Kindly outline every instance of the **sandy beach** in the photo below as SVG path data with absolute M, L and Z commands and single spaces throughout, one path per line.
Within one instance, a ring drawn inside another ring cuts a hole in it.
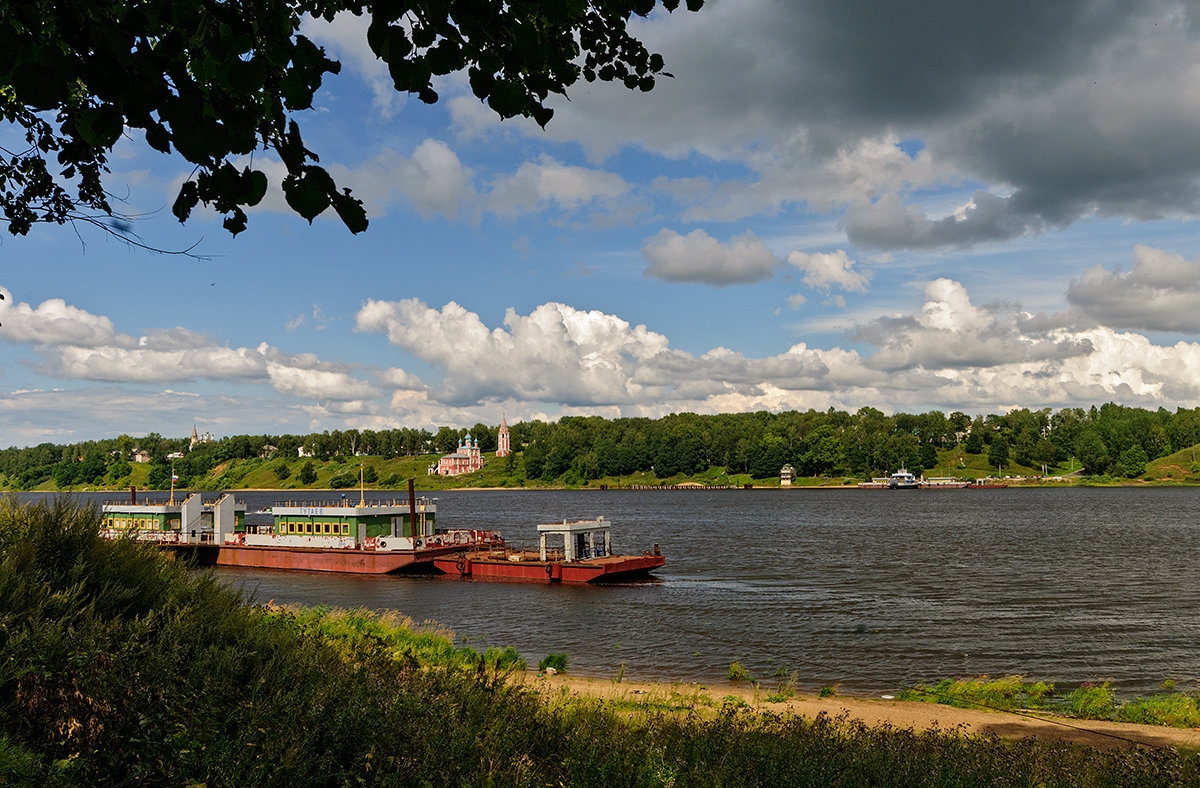
M 1012 713 L 980 709 L 976 710 L 923 702 L 841 696 L 823 698 L 798 695 L 785 702 L 773 703 L 765 700 L 771 692 L 742 685 L 707 685 L 622 682 L 565 675 L 541 676 L 530 671 L 523 678 L 525 685 L 551 698 L 560 693 L 583 697 L 681 708 L 719 708 L 728 696 L 734 696 L 757 711 L 795 714 L 811 717 L 824 713 L 835 718 L 844 715 L 872 726 L 888 724 L 896 727 L 923 730 L 936 727 L 945 730 L 959 729 L 970 734 L 993 734 L 1009 738 L 1035 738 L 1043 741 L 1073 743 L 1100 749 L 1121 749 L 1139 745 L 1180 748 L 1200 748 L 1200 730 L 1076 719 L 1034 712 Z

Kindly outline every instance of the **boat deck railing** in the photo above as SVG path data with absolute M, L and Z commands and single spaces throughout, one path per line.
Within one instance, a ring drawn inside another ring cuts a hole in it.
M 173 503 L 171 498 L 166 498 L 159 500 L 139 497 L 137 501 L 130 501 L 128 496 L 113 500 L 105 500 L 102 505 L 109 506 L 180 506 L 189 495 L 176 491 Z M 231 493 L 221 493 L 207 499 L 202 494 L 201 502 L 205 507 L 214 505 L 222 495 Z M 245 507 L 245 502 L 234 498 L 235 506 Z
M 542 561 L 539 549 L 530 549 L 523 546 L 519 548 L 496 546 L 487 551 L 487 558 L 491 560 L 500 560 L 516 562 L 538 562 Z M 547 549 L 546 554 L 547 562 L 565 562 L 565 552 L 561 549 Z
M 357 502 L 347 498 L 330 501 L 279 501 L 272 505 L 278 507 L 307 508 L 373 508 L 403 506 L 407 506 L 409 502 L 408 498 L 398 499 Z M 418 506 L 427 506 L 435 503 L 436 499 L 420 497 L 415 499 Z

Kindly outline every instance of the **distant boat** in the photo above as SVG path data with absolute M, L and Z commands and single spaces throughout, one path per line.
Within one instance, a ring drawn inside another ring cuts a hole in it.
M 920 483 L 917 477 L 903 467 L 891 475 L 888 480 L 888 488 L 893 490 L 902 489 L 919 489 Z
M 969 482 L 964 481 L 953 477 L 931 477 L 922 480 L 920 484 L 922 489 L 962 489 L 969 486 Z

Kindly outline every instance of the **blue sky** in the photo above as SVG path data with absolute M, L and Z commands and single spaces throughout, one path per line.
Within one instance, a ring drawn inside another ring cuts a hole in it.
M 129 434 L 262 433 L 496 422 L 584 413 L 608 416 L 817 408 L 999 412 L 1015 407 L 1085 406 L 1110 401 L 1151 408 L 1200 406 L 1200 188 L 1200 15 L 1190 3 L 1149 0 L 1126 8 L 1096 0 L 1012 3 L 983 11 L 963 3 L 711 0 L 700 13 L 657 14 L 632 26 L 675 74 L 647 95 L 598 84 L 578 84 L 544 131 L 529 121 L 499 121 L 452 75 L 437 86 L 443 100 L 431 107 L 391 91 L 384 67 L 368 54 L 362 21 L 350 17 L 304 29 L 345 66 L 298 119 L 323 165 L 367 204 L 372 226 L 356 237 L 332 217 L 308 223 L 288 211 L 275 188 L 235 239 L 203 211 L 181 226 L 168 211 L 188 168 L 129 133 L 113 153 L 109 190 L 124 196 L 140 238 L 161 249 L 191 248 L 205 260 L 151 254 L 86 228 L 44 226 L 0 246 L 0 446 Z M 254 161 L 272 175 L 282 168 L 261 152 Z

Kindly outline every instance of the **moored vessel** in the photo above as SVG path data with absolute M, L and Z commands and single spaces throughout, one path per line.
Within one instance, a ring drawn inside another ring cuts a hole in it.
M 969 486 L 969 482 L 958 479 L 954 477 L 930 477 L 921 480 L 920 485 L 921 489 L 962 489 Z
M 255 514 L 271 514 L 271 524 L 247 521 L 245 505 L 226 492 L 214 502 L 204 502 L 199 493 L 190 493 L 181 500 L 139 502 L 133 489 L 128 503 L 104 503 L 102 536 L 150 541 L 202 566 L 229 566 L 368 574 L 381 574 L 425 570 L 475 579 L 576 583 L 612 581 L 643 575 L 666 563 L 657 545 L 641 555 L 613 555 L 609 520 L 600 519 L 539 525 L 540 550 L 509 550 L 498 530 L 435 527 L 437 501 L 415 497 L 410 484 L 409 501 L 366 502 L 360 494 L 360 502 L 283 502 Z M 548 545 L 547 539 L 561 539 L 561 546 Z
M 137 502 L 134 492 L 129 503 L 110 502 L 103 506 L 103 535 L 114 538 L 127 535 L 155 543 L 191 558 L 199 565 L 210 565 L 372 574 L 387 574 L 427 563 L 440 556 L 503 543 L 498 531 L 477 529 L 436 529 L 436 501 L 425 498 L 416 499 L 410 488 L 409 501 L 367 502 L 360 496 L 360 502 L 322 503 L 288 502 L 271 506 L 272 525 L 247 523 L 244 504 L 235 503 L 233 496 L 225 492 L 215 503 L 204 503 L 199 493 L 191 493 L 177 504 L 173 496 L 166 502 Z
M 920 483 L 916 476 L 902 467 L 888 478 L 888 488 L 893 490 L 902 489 L 919 489 Z
M 502 544 L 485 549 L 472 549 L 459 554 L 434 559 L 433 565 L 445 574 L 466 579 L 497 580 L 550 583 L 590 583 L 619 581 L 645 575 L 665 564 L 665 559 L 657 545 L 640 555 L 620 555 L 612 553 L 610 522 L 601 517 L 595 520 L 542 524 L 538 524 L 539 550 L 514 549 Z M 561 548 L 547 543 L 552 539 L 561 539 Z

